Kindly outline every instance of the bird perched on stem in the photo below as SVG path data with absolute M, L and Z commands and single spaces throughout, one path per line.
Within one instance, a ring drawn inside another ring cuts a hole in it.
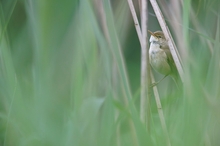
M 172 77 L 178 88 L 179 88 L 179 81 L 180 81 L 178 72 L 172 56 L 166 39 L 162 31 L 158 31 L 152 32 L 148 30 L 148 31 L 151 35 L 150 39 L 149 60 L 152 67 L 158 72 L 164 75 L 166 75 L 160 80 L 152 84 L 152 87 L 157 85 L 160 82 L 166 77 L 169 75 Z

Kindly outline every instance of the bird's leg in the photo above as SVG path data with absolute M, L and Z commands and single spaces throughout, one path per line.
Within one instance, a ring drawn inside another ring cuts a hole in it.
M 162 79 L 156 82 L 151 84 L 150 87 L 154 87 L 155 86 L 159 83 L 165 78 L 169 75 L 165 75 Z

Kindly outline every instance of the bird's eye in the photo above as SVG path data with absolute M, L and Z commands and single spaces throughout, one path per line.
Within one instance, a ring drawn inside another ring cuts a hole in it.
M 161 38 L 161 36 L 158 36 L 158 38 Z

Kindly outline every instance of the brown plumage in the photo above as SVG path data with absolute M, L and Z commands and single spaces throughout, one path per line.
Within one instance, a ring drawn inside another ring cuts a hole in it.
M 176 84 L 178 84 L 177 81 L 179 77 L 178 74 L 177 69 L 170 51 L 169 48 L 167 41 L 162 31 L 158 31 L 154 32 L 149 31 L 150 35 L 151 33 L 150 41 L 149 58 L 151 66 L 158 72 L 166 76 L 152 85 L 153 86 L 157 85 L 160 81 L 162 81 L 165 77 L 169 75 L 173 78 Z

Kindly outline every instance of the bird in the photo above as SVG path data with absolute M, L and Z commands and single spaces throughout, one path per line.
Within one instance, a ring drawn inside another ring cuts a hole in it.
M 152 32 L 149 29 L 148 31 L 151 35 L 150 40 L 149 38 L 150 43 L 149 54 L 149 58 L 150 64 L 154 70 L 165 76 L 160 80 L 159 81 L 152 84 L 151 86 L 153 87 L 155 86 L 168 76 L 171 76 L 173 79 L 178 88 L 179 88 L 179 75 L 175 64 L 169 48 L 168 43 L 162 31 L 158 31 Z

